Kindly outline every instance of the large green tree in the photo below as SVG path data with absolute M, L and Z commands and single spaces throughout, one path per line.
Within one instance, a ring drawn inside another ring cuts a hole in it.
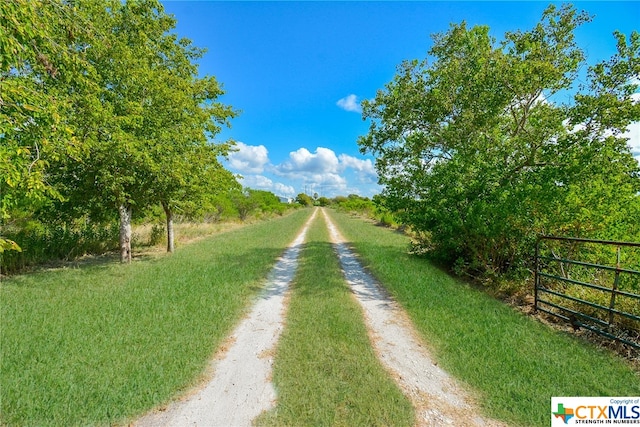
M 149 106 L 148 94 L 155 81 L 152 65 L 160 47 L 163 34 L 171 28 L 172 20 L 164 15 L 159 4 L 153 1 L 120 2 L 115 0 L 108 2 L 81 1 L 76 3 L 85 16 L 91 17 L 91 33 L 87 43 L 87 59 L 97 71 L 96 81 L 99 87 L 97 98 L 99 103 L 89 106 L 79 105 L 81 113 L 75 116 L 75 132 L 87 149 L 82 157 L 70 162 L 63 159 L 52 170 L 60 189 L 72 206 L 89 210 L 94 218 L 107 215 L 117 209 L 120 222 L 120 248 L 122 261 L 131 261 L 131 223 L 133 206 L 141 208 L 151 202 L 146 189 L 152 177 L 149 148 L 145 135 L 144 120 L 146 110 Z
M 208 142 L 235 113 L 231 108 L 215 101 L 223 92 L 214 77 L 198 77 L 197 61 L 203 52 L 192 46 L 190 41 L 178 38 L 171 32 L 175 27 L 175 20 L 164 12 L 161 4 L 155 0 L 121 2 L 115 0 L 108 3 L 78 2 L 79 8 L 92 19 L 92 28 L 96 37 L 87 50 L 87 59 L 97 71 L 99 105 L 95 105 L 76 117 L 76 133 L 87 148 L 82 158 L 69 162 L 61 159 L 52 173 L 67 202 L 60 209 L 75 209 L 86 213 L 95 220 L 110 218 L 117 211 L 120 224 L 120 243 L 121 261 L 126 262 L 131 260 L 131 223 L 134 208 L 140 211 L 153 204 L 161 204 L 166 212 L 169 233 L 168 249 L 173 251 L 172 221 L 174 209 L 180 204 L 201 197 L 208 190 L 215 192 L 215 188 L 206 188 L 215 182 L 214 171 L 227 176 L 228 172 L 219 167 L 217 156 L 226 154 L 230 144 L 213 144 Z
M 82 150 L 81 144 L 74 136 L 68 120 L 78 95 L 78 88 L 91 91 L 93 71 L 84 54 L 83 38 L 85 34 L 84 19 L 71 3 L 53 0 L 7 0 L 0 3 L 0 138 L 2 142 L 0 146 L 0 252 L 7 248 L 18 249 L 17 244 L 1 237 L 4 226 L 15 218 L 16 214 L 40 206 L 52 197 L 59 198 L 59 194 L 47 179 L 47 167 L 51 162 L 64 157 L 77 156 Z
M 218 158 L 227 155 L 233 142 L 214 144 L 210 142 L 220 130 L 220 125 L 229 125 L 229 119 L 237 114 L 231 108 L 216 101 L 223 92 L 215 77 L 199 78 L 196 60 L 201 57 L 202 50 L 192 48 L 188 40 L 174 41 L 166 44 L 166 49 L 155 68 L 154 76 L 156 83 L 152 86 L 155 90 L 149 97 L 149 105 L 144 118 L 145 137 L 151 147 L 152 178 L 148 189 L 152 194 L 152 198 L 162 205 L 166 217 L 167 241 L 167 250 L 173 253 L 174 247 L 173 217 L 176 210 L 194 211 L 193 203 L 202 203 L 206 197 L 225 192 L 236 186 L 235 177 L 220 165 Z
M 404 61 L 393 81 L 372 100 L 363 102 L 363 117 L 371 119 L 370 132 L 358 140 L 362 151 L 377 155 L 376 166 L 384 188 L 384 202 L 401 220 L 423 235 L 423 243 L 444 259 L 483 274 L 520 270 L 526 267 L 528 249 L 538 233 L 616 238 L 640 235 L 637 218 L 640 184 L 638 168 L 622 135 L 631 122 L 640 120 L 640 106 L 632 99 L 640 69 L 640 38 L 636 32 L 628 40 L 617 32 L 618 53 L 608 61 L 588 67 L 588 84 L 576 88 L 574 84 L 581 69 L 587 69 L 583 52 L 575 42 L 574 30 L 590 20 L 588 14 L 578 12 L 571 6 L 549 6 L 533 30 L 508 32 L 500 42 L 491 37 L 486 26 L 467 28 L 465 23 L 453 25 L 447 33 L 436 35 L 427 61 Z M 572 101 L 560 102 L 572 93 Z
M 121 260 L 131 260 L 131 222 L 134 208 L 141 212 L 150 205 L 161 204 L 167 217 L 168 249 L 173 250 L 172 218 L 176 209 L 193 212 L 219 195 L 240 187 L 235 178 L 217 160 L 227 153 L 233 142 L 213 143 L 213 138 L 236 112 L 216 100 L 224 93 L 214 76 L 199 77 L 197 62 L 205 52 L 175 34 L 175 19 L 165 13 L 158 0 L 105 1 L 81 0 L 8 0 L 0 3 L 0 192 L 0 235 L 12 224 L 15 229 L 20 220 L 52 221 L 67 226 L 80 218 L 93 224 L 119 218 Z M 20 249 L 16 242 L 0 237 L 1 252 L 7 249 Z

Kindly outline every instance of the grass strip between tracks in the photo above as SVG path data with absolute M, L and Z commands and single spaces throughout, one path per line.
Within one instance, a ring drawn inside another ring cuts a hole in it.
M 409 313 L 414 323 L 433 351 L 441 366 L 474 389 L 482 406 L 488 415 L 517 425 L 549 426 L 551 414 L 551 396 L 640 396 L 640 375 L 620 358 L 565 333 L 556 331 L 527 317 L 488 295 L 452 277 L 425 260 L 408 254 L 409 239 L 400 233 L 330 210 L 331 216 L 359 255 L 363 263 L 384 285 L 391 294 Z
M 29 274 L 5 280 L 0 284 L 0 424 L 15 426 L 109 425 L 121 423 L 166 401 L 198 380 L 213 353 L 230 332 L 261 287 L 276 259 L 299 231 L 312 211 L 300 210 L 286 217 L 255 224 L 211 237 L 184 247 L 172 255 L 126 265 L 110 264 Z
M 364 323 L 362 311 L 350 292 L 341 272 L 337 256 L 329 242 L 327 227 L 322 215 L 318 215 L 308 232 L 306 244 L 300 255 L 298 271 L 292 287 L 286 325 L 277 348 L 274 370 L 274 380 L 278 395 L 277 407 L 260 418 L 259 425 L 290 426 L 328 425 L 335 426 L 400 426 L 413 425 L 414 415 L 410 402 L 405 398 L 379 362 L 371 346 Z

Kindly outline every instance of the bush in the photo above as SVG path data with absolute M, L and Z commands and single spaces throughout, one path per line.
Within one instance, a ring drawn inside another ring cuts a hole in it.
M 164 224 L 153 224 L 151 230 L 149 237 L 148 246 L 154 246 L 164 242 L 166 236 L 166 232 Z
M 118 224 L 114 222 L 104 224 L 91 222 L 85 218 L 67 223 L 56 223 L 48 224 L 35 220 L 30 220 L 13 230 L 9 230 L 7 237 L 19 243 L 22 248 L 22 252 L 12 251 L 4 252 L 0 260 L 0 266 L 3 274 L 8 274 L 18 272 L 26 267 L 54 260 L 70 260 L 88 254 L 102 254 L 118 248 Z
M 367 216 L 372 218 L 375 211 L 375 205 L 371 199 L 352 194 L 347 197 L 339 196 L 333 199 L 333 205 L 340 211 Z

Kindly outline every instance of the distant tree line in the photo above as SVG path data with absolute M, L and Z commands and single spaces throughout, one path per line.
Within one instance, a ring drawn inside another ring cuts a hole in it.
M 62 220 L 45 220 L 37 216 L 29 215 L 21 219 L 15 219 L 10 226 L 5 228 L 7 238 L 20 243 L 22 251 L 5 251 L 0 258 L 0 273 L 9 274 L 20 272 L 26 267 L 49 262 L 55 260 L 71 260 L 86 255 L 99 255 L 119 249 L 118 232 L 119 224 L 116 216 L 100 221 L 96 221 L 87 216 Z M 191 205 L 186 204 L 174 213 L 174 219 L 178 224 L 187 222 L 188 228 L 200 228 L 198 224 L 260 220 L 282 215 L 291 210 L 301 207 L 298 203 L 290 204 L 281 202 L 279 198 L 269 191 L 244 188 L 238 185 L 227 191 L 213 192 L 199 202 Z M 136 213 L 133 220 L 132 242 L 134 249 L 167 241 L 166 215 L 161 204 L 154 204 Z M 37 211 L 39 216 L 43 211 Z

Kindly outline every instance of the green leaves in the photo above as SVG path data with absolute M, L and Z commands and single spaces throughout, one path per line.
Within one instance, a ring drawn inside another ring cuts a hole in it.
M 46 205 L 56 218 L 71 219 L 86 215 L 96 222 L 111 219 L 118 206 L 125 204 L 141 210 L 153 204 L 167 203 L 172 206 L 202 200 L 207 192 L 216 193 L 215 183 L 229 180 L 230 174 L 219 165 L 218 156 L 226 154 L 230 144 L 213 145 L 208 141 L 237 114 L 231 107 L 216 101 L 224 93 L 214 76 L 199 77 L 197 61 L 204 52 L 174 34 L 175 19 L 165 13 L 158 0 L 118 1 L 9 0 L 0 3 L 0 135 L 3 141 L 0 151 L 0 211 L 0 228 L 14 216 L 29 216 Z
M 606 234 L 638 239 L 640 234 L 631 214 L 639 199 L 640 182 L 638 167 L 621 135 L 632 121 L 640 121 L 640 104 L 631 97 L 638 87 L 633 83 L 639 74 L 640 36 L 635 33 L 628 39 L 616 33 L 618 52 L 611 60 L 589 67 L 589 84 L 579 88 L 572 86 L 578 69 L 585 66 L 583 51 L 575 44 L 574 30 L 591 19 L 585 12 L 579 13 L 571 6 L 550 7 L 543 14 L 541 22 L 529 31 L 508 32 L 500 43 L 491 38 L 487 27 L 467 28 L 465 22 L 452 26 L 448 32 L 434 36 L 430 62 L 406 61 L 399 68 L 394 80 L 371 101 L 364 103 L 363 116 L 372 120 L 368 134 L 358 140 L 362 150 L 378 155 L 376 163 L 381 183 L 385 185 L 385 205 L 395 211 L 401 220 L 431 239 L 427 243 L 443 259 L 482 274 L 512 271 L 526 267 L 528 245 L 538 233 L 584 235 Z M 575 101 L 565 105 L 548 101 L 560 90 L 575 94 Z
M 47 178 L 51 161 L 68 156 L 75 157 L 77 150 L 77 142 L 71 133 L 68 117 L 75 98 L 69 83 L 74 82 L 79 86 L 84 86 L 91 68 L 78 53 L 74 35 L 83 33 L 80 24 L 81 20 L 74 8 L 65 2 L 51 1 L 10 0 L 0 4 L 0 132 L 3 142 L 0 148 L 0 227 L 18 210 L 32 210 L 42 206 L 49 200 L 59 198 L 60 194 Z M 4 244 L 4 250 L 15 250 L 16 246 Z
M 22 250 L 18 245 L 17 243 L 11 240 L 0 237 L 0 254 L 8 250 L 16 251 L 21 252 Z

